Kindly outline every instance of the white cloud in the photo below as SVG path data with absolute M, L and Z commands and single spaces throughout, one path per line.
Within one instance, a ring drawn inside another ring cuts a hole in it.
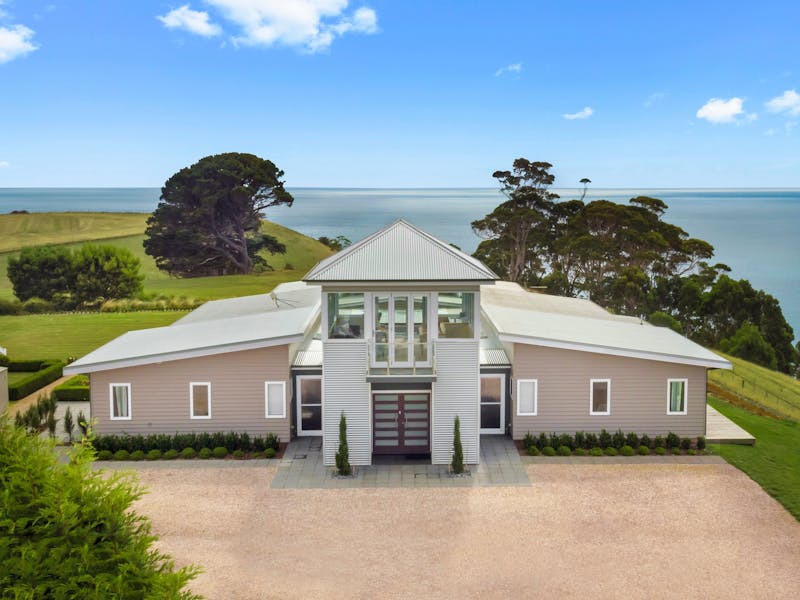
M 509 73 L 513 73 L 517 74 L 521 73 L 523 68 L 522 63 L 513 63 L 498 69 L 494 74 L 495 77 L 498 77 L 504 74 Z
M 664 92 L 655 92 L 649 96 L 643 103 L 643 106 L 648 108 L 664 99 L 668 95 Z
M 743 106 L 744 99 L 737 97 L 726 100 L 717 98 L 712 98 L 698 110 L 696 114 L 697 118 L 703 119 L 715 124 L 734 123 L 739 123 L 742 119 L 746 121 L 753 121 L 757 119 L 757 114 L 753 113 L 745 113 Z
M 562 114 L 562 118 L 569 120 L 586 119 L 593 115 L 594 111 L 591 107 L 588 106 L 577 112 Z
M 765 104 L 768 110 L 773 113 L 783 113 L 795 116 L 800 114 L 800 94 L 798 94 L 796 90 L 792 89 L 793 90 L 787 90 L 780 96 L 778 96 L 770 100 Z
M 160 21 L 169 29 L 181 29 L 206 37 L 211 37 L 219 35 L 222 31 L 220 27 L 210 21 L 210 17 L 207 12 L 192 10 L 188 4 L 171 11 L 164 15 L 155 17 Z
M 39 47 L 31 41 L 35 31 L 23 25 L 15 25 L 8 27 L 0 27 L 0 64 L 5 63 L 34 51 Z
M 7 161 L 0 161 L 0 168 L 10 168 L 12 164 Z
M 206 3 L 218 10 L 221 16 L 239 31 L 232 38 L 233 44 L 269 47 L 279 45 L 302 48 L 312 53 L 328 49 L 336 38 L 349 33 L 374 34 L 378 32 L 376 11 L 367 7 L 361 7 L 350 13 L 345 12 L 348 6 L 348 0 L 206 0 Z

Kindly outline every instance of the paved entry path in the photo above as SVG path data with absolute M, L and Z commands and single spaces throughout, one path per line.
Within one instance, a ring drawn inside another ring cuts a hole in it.
M 396 488 L 530 486 L 530 481 L 516 448 L 511 440 L 501 435 L 491 436 L 481 436 L 481 464 L 469 466 L 471 472 L 469 476 L 458 477 L 450 475 L 448 465 L 430 465 L 427 459 L 402 459 L 377 457 L 374 465 L 357 467 L 355 477 L 339 478 L 334 475 L 334 468 L 323 465 L 322 454 L 322 439 L 318 437 L 298 438 L 289 443 L 270 487 L 286 489 L 311 488 L 374 488 L 383 487 Z

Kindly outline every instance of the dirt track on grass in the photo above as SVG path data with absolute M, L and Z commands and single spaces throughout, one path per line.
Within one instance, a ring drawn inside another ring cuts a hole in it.
M 151 517 L 162 548 L 180 564 L 197 563 L 206 569 L 189 587 L 211 599 L 253 598 L 594 598 L 796 598 L 800 585 L 800 524 L 744 474 L 727 465 L 656 466 L 644 465 L 527 465 L 531 488 L 273 490 L 269 486 L 276 467 L 233 469 L 211 464 L 203 469 L 154 469 L 143 465 L 137 470 L 150 493 L 137 503 L 137 509 Z

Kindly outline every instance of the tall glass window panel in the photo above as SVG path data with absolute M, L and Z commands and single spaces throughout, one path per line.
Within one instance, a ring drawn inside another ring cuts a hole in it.
M 266 418 L 280 418 L 285 417 L 285 384 L 282 382 L 268 382 L 265 384 L 266 392 Z
M 475 307 L 474 292 L 449 292 L 438 294 L 438 320 L 439 338 L 448 339 L 470 339 L 475 337 Z
M 321 431 L 322 407 L 322 390 L 320 378 L 304 378 L 300 379 L 301 419 L 301 424 L 303 432 L 314 431 Z
M 497 429 L 501 427 L 502 387 L 502 382 L 500 377 L 490 376 L 492 377 L 481 377 L 481 420 L 480 425 L 481 429 Z
M 394 317 L 393 321 L 394 337 L 394 362 L 404 363 L 409 361 L 408 313 L 408 296 L 394 296 Z
M 192 418 L 206 418 L 210 417 L 210 386 L 204 383 L 191 384 Z
M 374 303 L 374 315 L 375 321 L 374 326 L 375 362 L 382 363 L 388 362 L 389 358 L 389 329 L 390 325 L 389 300 L 389 296 L 375 296 Z
M 414 318 L 414 360 L 418 363 L 424 363 L 428 361 L 428 296 L 422 295 L 418 296 L 414 296 L 414 306 L 413 310 Z
M 517 415 L 537 415 L 537 404 L 538 384 L 537 380 L 518 380 L 517 385 Z
M 682 414 L 686 412 L 686 382 L 683 380 L 671 380 L 669 383 L 669 412 Z
M 609 414 L 610 410 L 610 382 L 603 380 L 596 380 L 591 382 L 592 390 L 591 405 L 593 414 Z
M 362 339 L 364 334 L 364 293 L 327 293 L 328 339 Z
M 114 419 L 130 419 L 130 384 L 111 384 L 111 417 Z

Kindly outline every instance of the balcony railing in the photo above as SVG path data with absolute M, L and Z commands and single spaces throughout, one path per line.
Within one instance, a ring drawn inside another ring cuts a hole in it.
M 410 375 L 414 376 L 435 374 L 435 363 L 434 346 L 432 341 L 422 342 L 418 341 L 396 342 L 392 343 L 386 342 L 379 342 L 371 337 L 369 344 L 367 363 L 367 373 L 371 375 Z

